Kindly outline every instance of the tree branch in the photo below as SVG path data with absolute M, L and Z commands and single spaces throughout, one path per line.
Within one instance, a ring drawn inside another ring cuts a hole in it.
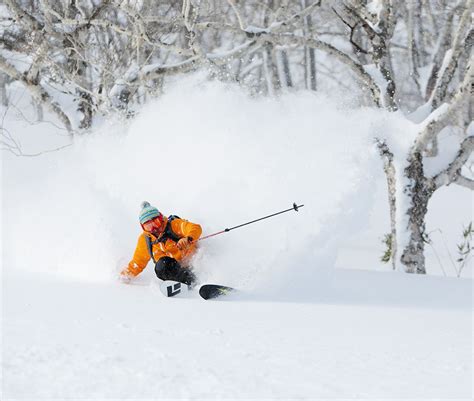
M 325 52 L 333 56 L 348 67 L 366 86 L 366 88 L 370 90 L 374 103 L 377 107 L 381 107 L 381 90 L 374 80 L 371 75 L 366 72 L 362 65 L 355 61 L 347 54 L 328 43 L 313 39 L 294 35 L 263 33 L 259 38 L 259 39 L 283 45 L 295 45 L 311 47 Z
M 309 15 L 316 8 L 321 6 L 321 1 L 323 0 L 318 0 L 310 5 L 299 12 L 293 15 L 286 20 L 280 22 L 276 22 L 270 25 L 267 30 L 274 33 L 281 32 L 281 28 L 285 28 L 294 23 L 299 21 L 303 21 L 305 17 Z
M 356 50 L 357 51 L 363 54 L 368 54 L 368 51 L 361 48 L 358 44 L 354 42 L 353 36 L 356 28 L 357 28 L 358 24 L 359 23 L 355 23 L 355 25 L 352 25 L 347 22 L 337 11 L 333 6 L 332 8 L 334 12 L 345 25 L 348 26 L 351 32 L 350 35 L 350 42 Z
M 461 169 L 468 159 L 474 150 L 474 137 L 470 136 L 463 141 L 459 150 L 456 156 L 449 166 L 443 171 L 433 178 L 434 183 L 437 189 L 444 185 L 448 185 L 454 182 L 459 183 L 460 180 L 461 185 L 468 182 L 466 177 L 461 178 Z
M 432 110 L 436 109 L 445 99 L 448 87 L 453 77 L 458 64 L 458 61 L 465 48 L 465 45 L 472 47 L 472 43 L 466 43 L 466 29 L 469 30 L 472 12 L 474 7 L 474 0 L 466 0 L 466 7 L 459 22 L 457 31 L 450 50 L 446 52 L 445 57 L 446 58 L 445 63 L 446 67 L 441 71 L 434 90 L 431 97 Z
M 380 156 L 382 157 L 384 164 L 384 170 L 386 177 L 390 215 L 391 237 L 391 244 L 392 250 L 391 255 L 392 267 L 395 271 L 397 260 L 397 250 L 398 246 L 397 241 L 397 223 L 396 225 L 397 218 L 396 213 L 397 209 L 396 204 L 396 184 L 397 186 L 396 171 L 394 161 L 394 156 L 385 141 L 376 138 L 375 142 L 378 148 Z
M 443 57 L 451 42 L 453 20 L 456 12 L 456 8 L 449 13 L 447 18 L 440 33 L 440 36 L 438 42 L 438 46 L 432 60 L 432 66 L 427 83 L 425 92 L 424 96 L 426 100 L 429 100 L 435 88 L 438 77 L 439 69 L 440 69 Z
M 471 61 L 467 66 L 464 78 L 452 100 L 451 104 L 443 104 L 431 113 L 431 114 L 423 123 L 424 127 L 421 131 L 417 138 L 414 149 L 417 152 L 423 152 L 427 146 L 451 120 L 453 115 L 459 110 L 458 105 L 462 103 L 468 96 L 472 95 L 473 75 L 474 69 L 473 64 Z
M 32 28 L 32 31 L 38 31 L 42 30 L 44 26 L 36 19 L 34 18 L 19 6 L 15 0 L 5 0 L 6 4 L 8 5 L 10 9 L 13 13 L 15 19 L 20 23 L 28 28 Z
M 227 0 L 236 15 L 239 25 L 241 30 L 245 31 L 245 28 L 243 20 L 233 0 Z
M 2 71 L 8 75 L 14 80 L 22 82 L 31 92 L 41 104 L 45 104 L 48 109 L 57 116 L 64 125 L 69 133 L 72 134 L 73 132 L 72 126 L 69 118 L 63 111 L 59 105 L 41 85 L 39 82 L 33 81 L 29 81 L 24 74 L 22 74 L 11 65 L 7 61 L 4 57 L 0 55 L 0 71 Z
M 474 190 L 474 180 L 467 178 L 460 174 L 456 180 L 455 183 L 459 185 L 467 188 L 471 190 Z

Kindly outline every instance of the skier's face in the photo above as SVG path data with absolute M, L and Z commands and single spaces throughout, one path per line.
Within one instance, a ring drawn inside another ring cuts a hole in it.
M 164 226 L 164 222 L 163 217 L 161 214 L 153 219 L 146 222 L 142 224 L 143 229 L 146 231 L 151 233 L 155 235 L 160 234 L 163 230 Z

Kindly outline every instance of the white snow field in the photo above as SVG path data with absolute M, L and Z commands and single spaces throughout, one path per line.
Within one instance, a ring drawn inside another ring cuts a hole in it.
M 67 281 L 34 273 L 4 277 L 3 364 L 3 399 L 44 398 L 128 399 L 199 398 L 221 399 L 234 398 L 377 398 L 470 398 L 472 381 L 472 338 L 469 282 L 435 277 L 421 278 L 371 272 L 338 271 L 321 291 L 293 296 L 294 287 L 281 296 L 245 294 L 224 300 L 205 301 L 195 296 L 185 299 L 164 298 L 155 286 L 120 286 L 114 283 L 90 283 Z
M 27 154 L 45 153 L 35 157 L 20 157 L 2 151 L 2 400 L 207 399 L 472 399 L 472 265 L 457 278 L 447 250 L 454 256 L 463 225 L 473 218 L 471 192 L 449 187 L 434 198 L 427 225 L 430 230 L 444 233 L 435 254 L 427 248 L 427 277 L 394 272 L 378 260 L 383 252 L 380 240 L 389 229 L 382 166 L 372 140 L 377 134 L 410 139 L 415 128 L 399 115 L 353 107 L 349 104 L 310 94 L 286 95 L 277 100 L 251 100 L 235 88 L 187 80 L 172 88 L 158 101 L 148 104 L 133 121 L 110 120 L 101 122 L 95 132 L 76 137 L 72 145 L 56 152 L 45 152 L 70 143 L 51 117 L 37 124 L 25 91 L 18 87 L 15 108 L 2 110 L 3 126 Z M 166 214 L 175 214 L 201 224 L 206 235 L 291 206 L 293 202 L 306 204 L 298 213 L 288 213 L 202 242 L 193 266 L 201 281 L 233 285 L 242 291 L 221 300 L 203 301 L 195 292 L 179 300 L 162 297 L 151 264 L 131 286 L 116 281 L 117 270 L 130 260 L 139 234 L 138 212 L 142 200 L 148 200 Z

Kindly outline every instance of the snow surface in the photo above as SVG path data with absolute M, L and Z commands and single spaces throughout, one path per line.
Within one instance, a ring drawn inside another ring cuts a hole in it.
M 244 294 L 225 301 L 205 301 L 197 298 L 181 299 L 164 298 L 155 286 L 121 285 L 114 283 L 87 283 L 36 274 L 6 276 L 4 283 L 3 356 L 3 399 L 40 398 L 132 399 L 197 398 L 213 399 L 331 397 L 383 399 L 388 398 L 469 398 L 472 394 L 472 342 L 470 299 L 471 283 L 467 280 L 407 276 L 398 274 L 339 270 L 323 290 L 296 294 L 288 290 L 280 296 Z
M 348 103 L 310 94 L 286 95 L 277 100 L 251 100 L 235 88 L 188 79 L 175 85 L 159 100 L 146 106 L 134 121 L 108 120 L 95 133 L 76 137 L 71 147 L 37 157 L 19 157 L 2 152 L 2 399 L 52 399 L 281 398 L 472 398 L 472 280 L 395 273 L 377 261 L 384 250 L 379 241 L 389 229 L 381 161 L 373 144 L 374 136 L 395 138 L 404 132 L 399 149 L 412 140 L 411 125 L 400 114 L 348 107 Z M 202 224 L 205 235 L 291 206 L 292 201 L 306 204 L 298 213 L 289 213 L 203 242 L 194 263 L 201 282 L 217 282 L 243 289 L 241 293 L 221 301 L 203 301 L 194 294 L 184 299 L 166 299 L 160 294 L 150 265 L 132 286 L 117 283 L 115 272 L 131 258 L 139 232 L 138 211 L 142 200 L 148 200 L 166 214 L 176 214 Z M 25 92 L 16 93 L 17 109 L 4 110 L 4 126 L 21 144 L 24 153 L 32 154 L 69 144 L 68 136 L 49 122 L 32 125 L 25 121 L 31 107 Z M 444 229 L 446 245 L 453 248 L 461 229 L 455 226 L 472 218 L 472 197 L 468 190 L 447 188 L 434 196 L 427 226 Z M 428 273 L 441 275 L 437 260 L 427 250 Z

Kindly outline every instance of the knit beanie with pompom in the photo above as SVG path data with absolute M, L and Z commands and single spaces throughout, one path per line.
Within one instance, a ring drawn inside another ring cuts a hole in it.
M 139 215 L 139 218 L 140 224 L 143 224 L 150 220 L 154 219 L 156 217 L 160 216 L 161 214 L 157 208 L 153 206 L 151 206 L 149 202 L 145 201 L 141 204 L 142 209 Z

